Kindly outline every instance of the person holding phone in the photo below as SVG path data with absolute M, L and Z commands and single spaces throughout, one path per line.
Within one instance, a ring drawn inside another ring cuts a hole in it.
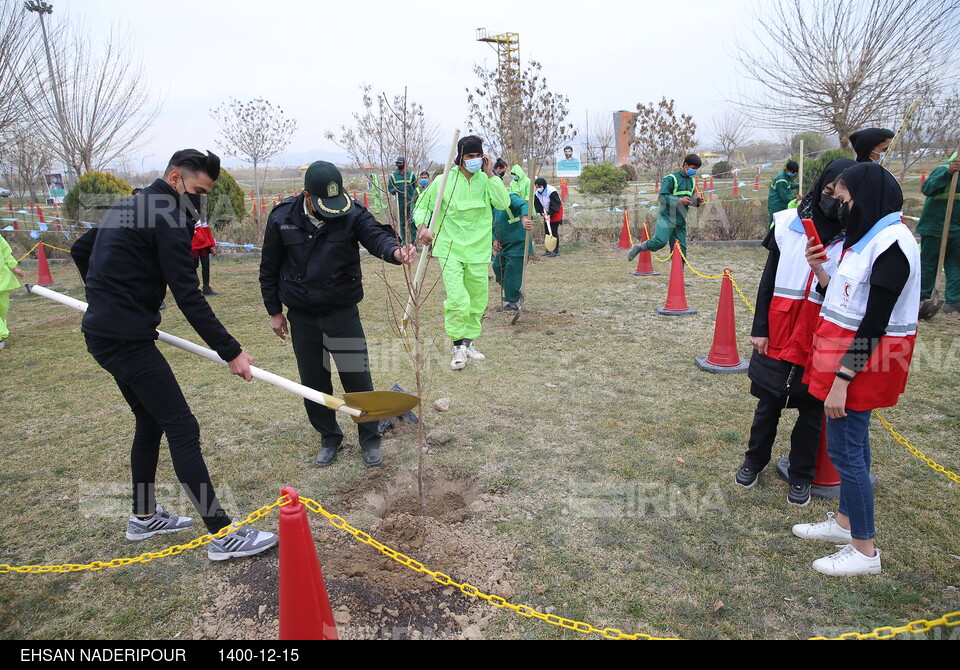
M 823 421 L 823 402 L 810 395 L 802 380 L 822 299 L 805 256 L 808 234 L 798 212 L 803 212 L 818 237 L 827 243 L 830 261 L 835 266 L 838 248 L 843 239 L 833 191 L 833 183 L 846 168 L 857 164 L 852 159 L 837 159 L 828 166 L 800 208 L 776 212 L 775 223 L 763 243 L 769 252 L 758 290 L 755 313 L 750 337 L 754 350 L 748 371 L 751 382 L 750 394 L 758 398 L 746 453 L 734 481 L 746 490 L 756 485 L 760 472 L 769 464 L 780 418 L 784 408 L 797 408 L 798 415 L 792 431 L 788 473 L 789 487 L 787 498 L 790 504 L 805 506 L 809 503 Z
M 485 356 L 477 349 L 475 341 L 481 333 L 481 318 L 487 306 L 489 278 L 488 267 L 491 258 L 493 209 L 504 211 L 510 206 L 509 192 L 493 170 L 494 161 L 483 150 L 481 138 L 471 135 L 460 139 L 457 146 L 457 154 L 443 193 L 439 213 L 440 219 L 434 223 L 435 235 L 428 228 L 439 192 L 440 179 L 434 180 L 417 201 L 413 219 L 419 227 L 418 241 L 425 246 L 433 243 L 432 255 L 440 261 L 446 297 L 444 304 L 445 331 L 453 342 L 451 370 L 463 370 L 468 359 L 484 360 Z
M 829 255 L 821 246 L 811 242 L 806 251 L 807 261 L 825 295 L 804 379 L 812 395 L 823 400 L 827 421 L 827 445 L 830 458 L 841 476 L 839 511 L 823 522 L 793 526 L 795 536 L 845 545 L 840 551 L 812 562 L 814 570 L 837 577 L 881 572 L 880 552 L 875 548 L 874 501 L 870 472 L 869 422 L 872 409 L 894 406 L 905 388 L 915 342 L 920 295 L 920 254 L 915 238 L 902 219 L 903 194 L 895 177 L 877 163 L 862 163 L 844 170 L 835 187 L 840 219 L 847 231 L 837 269 L 831 274 L 824 266 Z

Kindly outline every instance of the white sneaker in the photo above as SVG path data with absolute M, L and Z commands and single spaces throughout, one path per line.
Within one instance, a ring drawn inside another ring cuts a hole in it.
M 852 540 L 850 530 L 842 528 L 834 519 L 834 513 L 827 513 L 828 518 L 826 521 L 810 524 L 797 524 L 792 527 L 793 534 L 800 538 L 818 540 L 837 543 L 839 542 L 848 543 Z
M 471 341 L 471 342 L 466 348 L 466 355 L 471 359 L 483 361 L 486 358 L 484 354 L 478 351 L 476 347 L 475 341 Z
M 5 348 L 6 344 L 5 339 L 0 339 L 0 350 L 2 350 Z
M 467 347 L 463 345 L 454 346 L 452 352 L 452 358 L 450 366 L 452 370 L 460 370 L 465 369 L 467 357 Z
M 851 544 L 847 544 L 835 554 L 818 559 L 812 563 L 813 569 L 823 574 L 834 576 L 874 575 L 881 573 L 880 551 L 875 549 L 875 556 L 871 557 L 866 556 L 859 551 Z

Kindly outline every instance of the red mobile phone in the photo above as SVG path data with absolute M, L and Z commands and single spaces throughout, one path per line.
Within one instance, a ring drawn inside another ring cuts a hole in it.
M 812 219 L 802 219 L 802 223 L 808 238 L 814 238 L 814 245 L 823 245 L 820 239 Z

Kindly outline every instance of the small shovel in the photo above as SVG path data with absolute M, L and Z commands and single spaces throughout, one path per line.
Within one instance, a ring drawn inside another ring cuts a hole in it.
M 251 372 L 254 378 L 264 381 L 331 409 L 349 414 L 355 423 L 386 419 L 401 415 L 415 408 L 420 402 L 420 398 L 412 394 L 389 391 L 377 391 L 348 393 L 341 399 L 321 392 L 251 365 Z M 160 340 L 184 350 L 225 366 L 229 365 L 213 351 L 189 341 L 157 330 Z M 88 304 L 43 287 L 28 284 L 24 287 L 30 292 L 46 297 L 83 312 L 87 310 Z
M 947 203 L 943 231 L 941 239 L 938 263 L 936 269 L 937 280 L 929 298 L 921 300 L 918 316 L 920 320 L 930 320 L 938 313 L 945 301 L 939 298 L 939 292 L 936 286 L 939 281 L 939 276 L 944 263 L 945 255 L 953 208 L 957 187 L 959 173 L 955 172 L 952 176 Z M 958 152 L 954 152 L 951 161 L 956 158 Z

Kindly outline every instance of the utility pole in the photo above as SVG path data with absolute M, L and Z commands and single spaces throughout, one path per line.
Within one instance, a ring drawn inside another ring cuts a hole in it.
M 59 86 L 55 75 L 47 32 L 44 21 L 44 15 L 54 13 L 52 4 L 39 0 L 26 0 L 23 5 L 27 11 L 38 13 L 46 55 L 49 76 L 56 107 L 58 125 L 60 129 L 63 152 L 63 159 L 65 167 L 65 185 L 68 189 L 75 181 L 69 159 L 70 155 L 68 143 L 65 136 L 67 130 L 65 109 L 61 98 Z
M 476 32 L 477 41 L 486 42 L 492 45 L 498 56 L 497 85 L 497 94 L 499 98 L 499 107 L 501 114 L 500 125 L 504 143 L 503 150 L 510 165 L 519 164 L 524 157 L 520 155 L 520 109 L 521 105 L 520 82 L 519 34 L 510 32 L 489 36 L 485 28 L 478 28 Z

